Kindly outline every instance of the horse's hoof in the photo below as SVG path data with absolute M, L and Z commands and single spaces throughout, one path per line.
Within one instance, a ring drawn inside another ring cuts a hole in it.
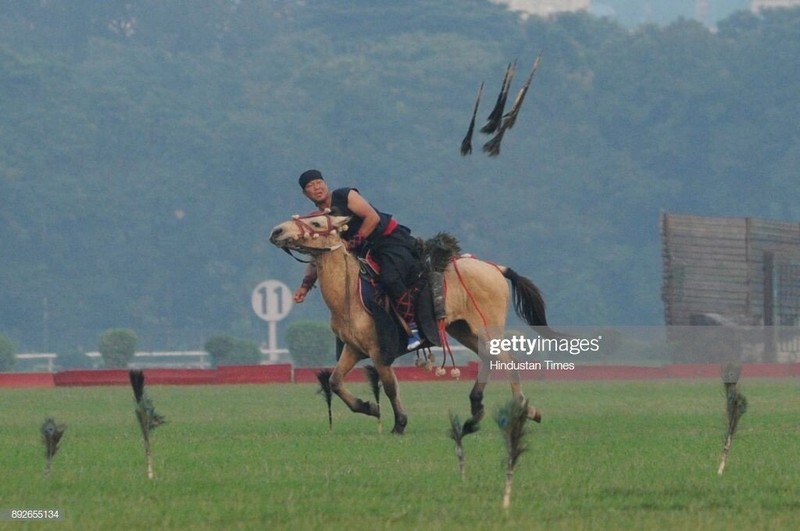
M 528 419 L 532 420 L 537 423 L 541 423 L 542 418 L 541 413 L 538 409 L 532 406 L 529 406 L 528 411 Z
M 407 424 L 407 417 L 402 417 L 404 418 L 397 419 L 392 430 L 392 434 L 399 435 L 403 435 Z

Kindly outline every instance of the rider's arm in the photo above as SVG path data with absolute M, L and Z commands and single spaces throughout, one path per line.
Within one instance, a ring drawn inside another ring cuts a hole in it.
M 348 209 L 363 220 L 360 228 L 357 234 L 351 240 L 348 246 L 351 250 L 360 247 L 364 242 L 374 231 L 380 222 L 380 217 L 376 210 L 355 190 L 351 190 L 348 195 Z
M 315 264 L 308 264 L 303 279 L 299 288 L 295 291 L 293 299 L 297 303 L 303 302 L 308 292 L 313 288 L 317 278 L 317 270 Z

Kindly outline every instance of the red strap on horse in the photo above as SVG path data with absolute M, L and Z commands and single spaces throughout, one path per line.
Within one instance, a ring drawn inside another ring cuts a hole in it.
M 446 323 L 446 317 L 438 320 L 437 325 L 438 332 L 443 352 L 443 357 L 441 369 L 443 370 L 447 362 L 448 356 L 452 366 L 455 370 L 455 362 L 451 347 L 449 343 L 448 335 L 446 329 L 447 321 Z M 446 299 L 447 284 L 446 280 L 443 279 L 445 297 Z
M 458 268 L 457 261 L 462 257 L 455 257 L 452 261 L 454 269 L 461 284 L 464 288 L 469 298 L 475 307 L 479 314 L 482 320 L 484 327 L 485 331 L 488 327 L 486 319 L 477 302 L 472 292 L 468 287 L 464 281 Z

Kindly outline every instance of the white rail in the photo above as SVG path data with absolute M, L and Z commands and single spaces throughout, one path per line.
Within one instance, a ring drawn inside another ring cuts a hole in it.
M 55 364 L 54 362 L 58 355 L 54 353 L 21 353 L 14 356 L 19 360 L 47 360 L 45 364 L 34 365 L 34 369 L 45 368 L 49 372 L 55 372 Z

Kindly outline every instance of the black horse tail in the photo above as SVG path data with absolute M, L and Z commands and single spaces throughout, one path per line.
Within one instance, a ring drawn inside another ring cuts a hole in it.
M 538 333 L 547 338 L 554 338 L 563 337 L 559 333 L 551 329 L 547 323 L 545 301 L 538 287 L 529 279 L 520 275 L 512 269 L 507 267 L 500 267 L 502 274 L 511 282 L 512 290 L 512 301 L 516 314 L 529 325 L 535 328 Z

